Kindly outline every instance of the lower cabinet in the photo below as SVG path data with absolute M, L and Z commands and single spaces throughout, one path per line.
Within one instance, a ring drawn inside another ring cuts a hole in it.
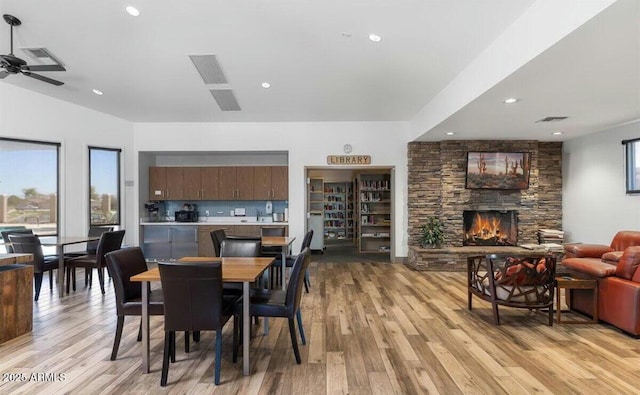
M 210 232 L 221 229 L 225 230 L 225 234 L 230 234 L 234 227 L 230 225 L 202 225 L 198 227 L 198 256 L 205 257 L 215 257 L 215 254 L 213 246 L 213 242 L 210 235 Z
M 155 226 L 143 226 L 143 249 L 146 259 L 178 259 L 185 256 L 198 256 L 198 226 Z

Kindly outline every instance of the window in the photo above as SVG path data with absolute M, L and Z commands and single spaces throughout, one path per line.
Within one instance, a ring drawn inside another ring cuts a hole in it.
M 634 139 L 632 140 L 626 140 L 622 142 L 626 149 L 626 193 L 640 193 L 640 139 Z
M 120 203 L 121 199 L 120 192 L 120 149 L 114 149 L 94 147 L 89 147 L 89 181 L 90 189 L 89 193 L 90 221 L 90 226 L 109 225 L 120 225 Z
M 59 212 L 58 198 L 59 194 L 59 148 L 61 144 L 5 138 L 0 138 L 0 227 L 24 227 L 33 229 L 34 233 L 42 235 L 53 235 L 58 234 Z

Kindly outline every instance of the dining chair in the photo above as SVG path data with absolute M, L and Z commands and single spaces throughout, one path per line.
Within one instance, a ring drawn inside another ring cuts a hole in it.
M 165 332 L 163 361 L 161 379 L 161 386 L 167 386 L 169 364 L 170 360 L 175 363 L 175 331 L 182 331 L 190 332 L 211 331 L 216 331 L 215 362 L 214 382 L 217 386 L 220 382 L 220 373 L 222 349 L 222 331 L 226 322 L 233 316 L 234 305 L 239 299 L 239 295 L 228 295 L 223 293 L 222 271 L 221 262 L 206 262 L 190 264 L 160 262 L 158 266 L 160 273 L 165 310 L 164 315 L 164 328 Z M 237 343 L 237 333 L 234 319 L 233 337 L 233 344 Z
M 311 228 L 305 235 L 302 242 L 301 248 L 301 252 L 306 248 L 310 247 L 314 232 Z M 281 268 L 281 258 L 282 257 L 278 256 L 272 267 L 273 267 L 279 282 L 279 278 L 281 271 L 277 268 Z M 310 279 L 309 270 L 305 270 L 304 283 L 306 293 L 309 293 Z M 286 258 L 286 267 L 291 268 L 295 261 L 297 255 L 288 255 Z
M 7 253 L 13 253 L 14 251 L 10 243 L 9 236 L 10 234 L 23 235 L 32 235 L 34 234 L 32 229 L 16 229 L 12 230 L 8 230 L 2 231 L 0 233 L 5 244 L 5 248 Z
M 73 290 L 76 291 L 76 274 L 75 269 L 82 266 L 89 274 L 88 284 L 91 288 L 93 268 L 97 269 L 100 286 L 102 294 L 105 294 L 104 285 L 104 269 L 106 266 L 105 254 L 120 249 L 125 234 L 125 230 L 111 231 L 102 233 L 98 242 L 96 251 L 92 254 L 80 256 L 65 261 L 67 282 L 66 292 L 69 293 L 70 283 L 73 282 Z M 85 287 L 87 282 L 85 279 Z
M 311 253 L 310 248 L 307 247 L 297 256 L 294 262 L 290 279 L 286 290 L 258 290 L 250 297 L 249 312 L 250 316 L 259 317 L 282 317 L 288 319 L 290 335 L 296 361 L 297 365 L 301 363 L 300 355 L 297 342 L 297 336 L 295 332 L 295 323 L 294 318 L 297 319 L 302 344 L 306 344 L 300 308 L 300 303 L 302 291 L 302 284 L 305 271 L 309 266 Z M 235 303 L 234 312 L 240 323 L 235 329 L 238 330 L 244 324 L 241 319 L 243 304 L 241 300 Z M 236 342 L 233 351 L 233 361 L 237 361 L 237 351 L 239 346 L 238 342 L 239 336 L 235 335 Z
M 122 334 L 125 316 L 142 316 L 142 286 L 140 282 L 134 282 L 130 281 L 130 277 L 148 270 L 146 260 L 140 247 L 130 247 L 132 248 L 121 249 L 110 252 L 105 255 L 107 267 L 111 274 L 115 290 L 117 321 L 115 337 L 111 357 L 111 361 L 116 359 Z M 161 292 L 150 292 L 148 287 L 144 292 L 149 292 L 149 315 L 164 315 L 164 308 Z M 140 341 L 142 333 L 140 328 L 138 335 L 138 341 Z
M 286 234 L 286 227 L 282 226 L 277 227 L 261 227 L 261 237 L 284 237 Z M 277 246 L 262 246 L 261 253 L 262 256 L 270 256 L 272 257 L 281 256 L 282 248 Z
M 261 240 L 239 239 L 226 239 L 221 242 L 220 255 L 222 257 L 256 257 L 260 256 L 261 252 Z
M 87 255 L 95 255 L 98 246 L 99 240 L 91 241 L 86 243 L 85 251 L 77 251 L 69 252 L 65 253 L 65 258 L 72 258 Z M 88 233 L 88 237 L 99 237 L 106 232 L 110 232 L 114 230 L 114 226 L 90 226 Z
M 260 237 L 250 236 L 243 236 L 227 235 L 224 229 L 220 229 L 209 232 L 211 237 L 214 249 L 215 256 L 220 258 L 221 242 L 228 239 L 235 240 L 254 240 L 252 241 L 260 240 Z
M 8 237 L 14 252 L 17 253 L 28 253 L 33 254 L 33 258 L 32 265 L 34 266 L 35 294 L 34 300 L 38 301 L 43 279 L 44 272 L 49 272 L 49 278 L 50 290 L 53 289 L 53 270 L 58 269 L 58 261 L 57 257 L 46 257 L 43 255 L 42 246 L 37 235 L 21 234 L 9 234 Z M 63 280 L 58 272 L 59 279 Z

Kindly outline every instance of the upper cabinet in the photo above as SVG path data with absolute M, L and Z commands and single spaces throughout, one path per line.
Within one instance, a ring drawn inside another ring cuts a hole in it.
M 149 200 L 288 200 L 288 166 L 239 166 L 237 167 L 149 167 Z
M 254 200 L 254 167 L 219 167 L 219 181 L 218 200 Z
M 272 200 L 288 200 L 288 166 L 275 166 L 271 168 Z
M 288 196 L 288 167 L 284 166 L 277 166 L 265 167 L 254 167 L 254 200 L 287 200 Z
M 183 189 L 184 185 L 183 168 L 179 167 L 149 167 L 149 200 L 167 200 L 184 199 Z

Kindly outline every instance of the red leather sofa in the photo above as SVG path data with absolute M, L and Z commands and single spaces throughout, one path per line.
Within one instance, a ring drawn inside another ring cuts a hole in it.
M 640 338 L 640 270 L 636 270 L 640 264 L 640 231 L 620 231 L 615 236 L 609 246 L 592 244 L 574 244 L 565 246 L 565 257 L 562 261 L 562 265 L 571 272 L 587 277 L 598 279 L 598 313 L 599 319 L 613 325 L 622 330 Z M 569 290 L 566 295 L 567 303 L 571 309 L 587 314 L 592 315 L 593 311 L 592 306 L 593 302 L 591 290 Z

